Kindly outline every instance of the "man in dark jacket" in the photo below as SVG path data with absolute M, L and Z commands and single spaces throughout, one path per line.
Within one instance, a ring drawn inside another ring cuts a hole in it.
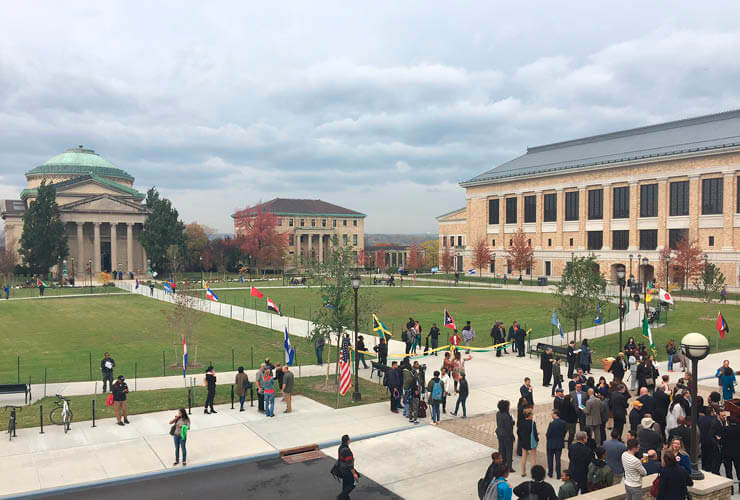
M 540 367 L 543 372 L 543 387 L 549 387 L 552 376 L 552 369 L 553 358 L 552 349 L 548 347 L 545 351 L 541 354 Z
M 517 496 L 517 498 L 527 498 L 531 495 L 544 499 L 552 499 L 557 498 L 555 491 L 552 485 L 544 481 L 545 475 L 544 466 L 536 465 L 531 468 L 532 481 L 526 481 L 520 484 L 513 489 L 513 494 Z
M 533 388 L 531 384 L 531 381 L 529 377 L 525 377 L 524 384 L 520 387 L 520 391 L 521 397 L 525 398 L 530 406 L 534 406 L 533 395 Z
M 654 397 L 649 394 L 647 387 L 642 387 L 640 390 L 640 396 L 636 399 L 642 403 L 642 409 L 643 415 L 648 414 L 655 416 L 656 402 Z
M 564 446 L 564 440 L 567 429 L 566 422 L 560 418 L 559 412 L 553 409 L 552 416 L 552 420 L 547 428 L 546 435 L 547 440 L 546 447 L 548 468 L 547 473 L 548 477 L 553 478 L 553 460 L 555 463 L 556 476 L 558 480 L 561 478 L 561 457 Z
M 640 453 L 646 453 L 650 450 L 660 450 L 662 441 L 661 435 L 653 429 L 654 420 L 650 417 L 644 417 L 641 422 L 641 428 L 638 432 L 638 440 L 640 444 Z
M 613 374 L 613 381 L 617 384 L 621 384 L 626 370 L 626 364 L 624 360 L 624 354 L 620 352 L 617 357 L 612 363 L 608 371 Z
M 526 337 L 526 333 L 523 329 L 519 327 L 518 323 L 515 323 L 517 327 L 516 336 L 516 341 L 517 347 L 518 357 L 524 357 L 526 353 L 525 343 Z
M 105 393 L 106 391 L 106 382 L 108 382 L 108 386 L 112 391 L 113 377 L 113 370 L 115 366 L 115 362 L 108 352 L 104 352 L 104 357 L 100 363 L 103 381 L 103 387 L 102 392 Z
M 431 328 L 427 336 L 431 342 L 431 349 L 433 350 L 439 348 L 439 341 L 440 331 L 436 324 L 437 323 L 433 323 Z M 434 357 L 439 355 L 439 351 L 434 351 L 433 353 Z
M 508 331 L 507 341 L 512 342 L 512 348 L 513 352 L 516 352 L 517 347 L 516 340 L 517 332 L 519 328 L 518 324 L 515 320 L 512 325 L 510 327 Z
M 373 349 L 377 353 L 378 357 L 378 362 L 383 366 L 387 366 L 388 346 L 384 338 L 381 338 L 379 342 Z
M 722 426 L 717 417 L 713 407 L 708 406 L 706 414 L 699 417 L 697 423 L 700 433 L 701 443 L 702 469 L 718 475 L 721 462 L 721 456 L 718 441 L 722 433 Z
M 567 353 L 567 362 L 568 366 L 567 377 L 569 380 L 573 378 L 574 367 L 575 367 L 577 356 L 575 352 L 575 341 L 570 341 L 568 346 Z
M 690 424 L 691 420 L 690 417 L 679 416 L 677 420 L 678 425 L 670 430 L 667 442 L 671 443 L 674 438 L 682 439 L 681 440 L 685 448 L 690 445 Z M 740 451 L 740 448 L 737 450 Z
M 661 427 L 661 433 L 665 433 L 667 415 L 670 402 L 670 398 L 664 391 L 662 387 L 658 387 L 655 391 L 653 397 L 655 401 L 655 410 L 653 414 L 654 419 Z M 662 438 L 666 438 L 664 434 Z
M 722 427 L 722 460 L 724 464 L 726 476 L 732 480 L 732 468 L 734 464 L 736 476 L 740 478 L 740 426 L 734 417 L 730 416 L 727 419 L 727 425 Z
M 618 433 L 619 437 L 621 438 L 623 431 L 623 429 L 627 419 L 627 410 L 629 403 L 624 384 L 620 384 L 616 390 L 610 394 L 610 409 L 611 409 L 614 421 L 614 428 Z
M 390 408 L 393 413 L 399 413 L 398 409 L 400 405 L 402 386 L 402 377 L 396 361 L 393 361 L 391 369 L 387 375 L 387 386 L 390 393 Z
M 210 408 L 210 413 L 217 413 L 214 408 L 213 405 L 215 397 L 216 387 L 216 378 L 215 371 L 213 366 L 209 366 L 206 371 L 205 378 L 207 389 L 207 397 L 205 401 L 204 410 L 204 414 L 209 414 L 209 406 Z
M 113 396 L 114 410 L 117 425 L 123 426 L 124 425 L 130 423 L 127 417 L 127 395 L 129 391 L 123 375 L 119 375 L 115 383 L 112 383 L 111 390 Z M 122 417 L 124 421 L 120 421 Z
M 588 492 L 587 484 L 588 468 L 589 464 L 593 461 L 594 457 L 592 449 L 587 446 L 587 434 L 583 431 L 576 432 L 576 441 L 570 446 L 569 455 L 570 464 L 569 468 L 573 479 L 578 485 L 581 494 Z

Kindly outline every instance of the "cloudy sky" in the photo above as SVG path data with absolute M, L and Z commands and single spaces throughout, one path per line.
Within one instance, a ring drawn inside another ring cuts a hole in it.
M 15 198 L 24 185 L 23 173 L 69 147 L 84 144 L 135 176 L 140 191 L 154 185 L 175 203 L 186 223 L 195 220 L 223 231 L 231 231 L 229 214 L 236 208 L 277 197 L 321 198 L 366 213 L 368 232 L 437 232 L 434 216 L 464 205 L 464 193 L 457 183 L 521 154 L 527 146 L 740 107 L 740 3 L 717 2 L 708 10 L 699 2 L 617 2 L 608 7 L 602 2 L 426 2 L 190 2 L 186 9 L 183 2 L 6 2 L 0 21 L 0 198 Z

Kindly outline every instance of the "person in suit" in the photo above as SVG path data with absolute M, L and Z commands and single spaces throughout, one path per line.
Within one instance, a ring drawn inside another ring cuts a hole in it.
M 576 441 L 571 446 L 569 452 L 569 458 L 570 464 L 569 468 L 573 479 L 578 485 L 581 494 L 588 492 L 587 482 L 588 468 L 589 464 L 593 461 L 594 457 L 592 449 L 586 444 L 588 438 L 586 432 L 580 431 L 576 433 Z
M 601 407 L 602 402 L 599 398 L 595 397 L 593 389 L 588 389 L 588 399 L 587 399 L 584 411 L 585 417 L 585 423 L 589 433 L 596 442 L 597 446 L 601 446 L 602 442 L 600 428 L 602 422 Z
M 553 366 L 553 359 L 552 348 L 548 347 L 541 355 L 540 364 L 540 368 L 543 372 L 543 387 L 549 387 L 552 376 Z
M 614 428 L 618 433 L 619 437 L 621 438 L 627 418 L 627 409 L 629 404 L 628 400 L 628 396 L 626 392 L 626 386 L 623 384 L 619 384 L 616 391 L 610 392 L 610 405 L 614 422 Z
M 512 342 L 512 351 L 516 353 L 517 347 L 517 343 L 516 341 L 517 337 L 517 333 L 519 329 L 518 322 L 514 321 L 510 327 L 508 331 L 507 341 Z
M 517 325 L 516 338 L 516 343 L 517 347 L 518 357 L 524 357 L 526 353 L 525 343 L 526 337 L 526 332 L 521 328 Z
M 499 451 L 506 466 L 508 471 L 513 472 L 514 470 L 512 466 L 513 458 L 513 449 L 515 436 L 514 433 L 514 420 L 510 413 L 510 402 L 507 400 L 500 400 L 498 403 L 498 411 L 496 415 L 496 425 L 497 423 L 496 434 L 498 439 Z
M 721 462 L 721 457 L 719 445 L 719 438 L 722 433 L 722 425 L 718 419 L 714 408 L 711 405 L 706 407 L 706 413 L 698 418 L 697 423 L 700 434 L 702 469 L 718 475 Z
M 577 358 L 577 355 L 575 347 L 575 341 L 571 340 L 569 343 L 567 350 L 567 377 L 569 380 L 572 379 Z
M 576 427 L 578 420 L 578 416 L 575 408 L 571 400 L 571 396 L 570 394 L 564 397 L 559 409 L 560 418 L 566 422 L 566 426 L 568 433 L 567 444 L 569 449 L 575 437 L 576 431 Z
M 520 388 L 520 393 L 523 398 L 526 399 L 529 405 L 532 406 L 534 405 L 533 396 L 533 388 L 531 384 L 531 379 L 525 376 L 524 383 Z
M 655 409 L 653 415 L 654 420 L 661 426 L 661 432 L 665 433 L 668 409 L 671 403 L 669 395 L 665 393 L 663 387 L 658 387 L 653 394 L 653 398 L 655 402 Z M 665 435 L 663 435 L 664 439 Z
M 642 403 L 642 407 L 643 415 L 647 413 L 651 415 L 655 415 L 656 406 L 656 402 L 654 397 L 649 394 L 647 387 L 642 387 L 639 392 L 640 396 L 636 399 Z
M 583 411 L 585 407 L 588 397 L 587 393 L 583 392 L 581 384 L 576 384 L 575 388 L 570 394 L 572 403 L 575 409 L 578 416 L 578 420 L 582 431 L 586 431 L 585 416 Z
M 567 429 L 567 425 L 565 421 L 560 418 L 560 413 L 556 410 L 552 410 L 552 420 L 548 426 L 546 433 L 546 449 L 548 468 L 548 477 L 553 478 L 553 463 L 554 461 L 557 480 L 561 478 L 561 457 L 564 446 L 564 440 Z

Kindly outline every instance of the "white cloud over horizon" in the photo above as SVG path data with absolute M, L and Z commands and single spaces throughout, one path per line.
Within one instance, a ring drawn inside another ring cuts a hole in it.
M 83 143 L 136 177 L 140 191 L 154 185 L 174 202 L 186 223 L 195 220 L 228 233 L 233 209 L 275 197 L 320 198 L 367 214 L 367 232 L 436 232 L 435 216 L 464 205 L 464 191 L 456 184 L 521 154 L 530 146 L 740 107 L 740 54 L 740 29 L 735 24 L 740 5 L 719 1 L 710 13 L 700 5 L 624 2 L 604 16 L 603 6 L 579 2 L 565 6 L 543 1 L 513 6 L 418 2 L 361 4 L 328 2 L 252 6 L 237 2 L 128 4 L 78 2 L 38 5 L 9 4 L 0 26 L 0 197 L 14 197 L 24 186 L 23 173 L 67 148 Z

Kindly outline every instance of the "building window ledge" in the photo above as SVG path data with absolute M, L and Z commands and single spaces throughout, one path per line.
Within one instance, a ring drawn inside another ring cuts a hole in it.
M 724 216 L 721 214 L 717 215 L 700 215 L 699 220 L 699 228 L 722 228 L 724 225 Z

